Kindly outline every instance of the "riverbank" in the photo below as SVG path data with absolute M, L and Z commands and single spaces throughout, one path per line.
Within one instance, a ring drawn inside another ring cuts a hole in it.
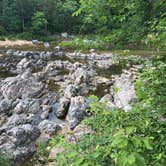
M 5 48 L 9 47 L 20 46 L 25 46 L 25 45 L 29 46 L 33 46 L 33 43 L 31 41 L 23 40 L 14 40 L 16 41 L 6 39 L 5 41 L 0 41 L 0 47 L 7 47 Z

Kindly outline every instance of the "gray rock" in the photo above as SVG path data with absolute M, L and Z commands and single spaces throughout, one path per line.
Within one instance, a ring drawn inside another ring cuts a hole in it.
M 49 42 L 45 42 L 43 43 L 45 47 L 45 48 L 49 48 L 50 47 L 50 43 Z
M 65 38 L 66 38 L 68 37 L 68 33 L 67 32 L 63 32 L 62 34 L 61 32 L 61 36 Z
M 77 92 L 76 88 L 74 87 L 76 86 L 69 84 L 71 85 L 68 85 L 64 92 L 64 96 L 69 99 L 72 97 L 76 96 Z
M 59 127 L 56 123 L 48 120 L 46 120 L 42 121 L 39 125 L 39 129 L 41 130 L 42 134 L 43 132 L 47 134 L 52 135 L 56 133 Z
M 79 96 L 71 98 L 71 101 L 67 116 L 67 119 L 69 123 L 70 128 L 73 129 L 82 121 L 85 115 L 86 110 L 88 107 L 88 105 L 85 97 Z
M 135 92 L 133 81 L 132 75 L 130 74 L 123 74 L 125 73 L 121 74 L 121 75 L 116 77 L 115 79 L 115 83 L 114 84 L 113 89 L 117 89 L 116 92 L 113 90 L 112 91 L 113 95 L 114 103 L 116 106 L 117 107 L 124 109 L 126 112 L 130 110 L 131 110 L 132 106 L 131 106 L 133 102 L 135 102 L 137 98 Z
M 0 90 L 1 91 L 4 98 L 7 99 L 12 99 L 14 100 L 18 98 L 26 99 L 27 98 L 32 98 L 38 96 L 40 94 L 44 87 L 44 84 L 40 82 L 38 82 L 37 78 L 32 75 L 31 73 L 27 72 L 26 74 L 26 72 L 21 75 L 16 76 L 18 77 L 13 77 L 5 79 L 2 83 L 2 87 L 1 85 Z
M 32 40 L 32 43 L 35 44 L 41 44 L 41 42 L 37 40 Z
M 40 109 L 40 105 L 38 100 L 21 100 L 16 106 L 14 109 L 14 112 L 18 114 L 23 113 L 27 114 L 28 113 L 33 113 L 33 114 L 37 113 Z
M 20 72 L 25 71 L 29 66 L 30 68 L 31 60 L 30 62 L 27 58 L 23 58 L 17 65 L 17 71 Z
M 35 143 L 34 143 L 37 138 L 39 137 L 40 133 L 39 129 L 36 128 L 29 124 L 24 125 L 15 127 L 14 127 L 1 135 L 0 140 L 0 150 L 7 153 L 8 156 L 13 160 L 14 160 L 16 166 L 17 164 L 19 165 L 23 164 L 23 162 L 31 156 L 33 155 L 36 150 Z
M 114 108 L 116 107 L 114 103 L 113 102 L 113 96 L 111 94 L 107 94 L 101 98 L 100 101 L 102 103 L 106 103 L 107 105 L 108 110 L 109 109 Z
M 59 52 L 61 48 L 59 47 L 61 46 L 55 46 L 54 49 L 56 52 Z
M 89 83 L 91 80 L 96 74 L 97 73 L 93 70 L 92 69 L 90 70 L 86 67 L 80 67 L 82 68 L 77 68 L 75 71 L 70 77 L 73 81 L 74 84 L 76 85 L 80 85 L 82 83 Z
M 67 112 L 69 108 L 70 100 L 65 97 L 62 97 L 57 105 L 57 109 L 55 113 L 58 118 L 64 118 L 67 114 Z
M 0 114 L 3 113 L 8 114 L 8 113 L 10 110 L 12 106 L 12 100 L 8 100 L 5 99 L 1 100 L 0 101 Z

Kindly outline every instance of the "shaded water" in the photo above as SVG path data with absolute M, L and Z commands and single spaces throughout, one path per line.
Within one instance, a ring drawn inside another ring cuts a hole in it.
M 60 89 L 60 85 L 55 83 L 54 80 L 49 80 L 48 87 L 49 90 L 53 92 L 58 92 Z
M 102 98 L 104 96 L 109 93 L 109 91 L 110 85 L 108 85 L 104 83 L 100 84 L 98 84 L 97 88 L 94 90 L 90 90 L 86 96 L 87 97 L 91 96 L 89 95 L 94 95 L 98 97 L 98 98 Z
M 123 69 L 124 69 L 125 66 L 122 64 L 118 64 L 120 65 L 113 65 L 109 68 L 108 69 L 95 67 L 95 69 L 98 75 L 103 77 L 110 78 L 113 76 L 111 75 L 117 75 L 121 74 Z
M 13 77 L 17 75 L 17 74 L 11 72 L 3 67 L 0 67 L 0 80 L 1 78 L 4 79 L 2 78 Z

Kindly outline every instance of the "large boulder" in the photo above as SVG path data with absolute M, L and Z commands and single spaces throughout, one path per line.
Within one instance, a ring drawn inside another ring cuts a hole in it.
M 85 116 L 86 110 L 88 107 L 87 101 L 85 97 L 79 96 L 71 98 L 71 101 L 67 116 L 67 119 L 69 123 L 70 128 L 73 129 L 83 120 L 84 116 Z
M 8 114 L 8 113 L 12 107 L 12 100 L 11 100 L 4 99 L 0 100 L 0 114 L 3 113 Z
M 5 99 L 10 99 L 14 100 L 18 98 L 22 99 L 31 98 L 37 97 L 42 91 L 44 87 L 44 84 L 40 82 L 37 81 L 39 80 L 35 77 L 29 72 L 26 72 L 22 74 L 15 77 L 5 78 L 7 79 L 3 80 L 1 85 L 0 90 L 2 94 Z
M 55 113 L 58 118 L 64 118 L 67 114 L 67 112 L 69 108 L 70 100 L 65 97 L 62 97 L 57 105 L 57 109 Z
M 28 58 L 23 58 L 17 65 L 17 70 L 18 72 L 22 72 L 25 71 L 29 66 L 30 68 L 31 62 L 31 60 L 26 59 Z
M 39 137 L 40 133 L 39 129 L 29 124 L 24 124 L 26 125 L 17 126 L 12 128 L 7 131 L 2 133 L 0 139 L 0 151 L 7 153 L 8 157 L 15 161 L 15 165 L 20 165 L 27 159 L 33 155 L 36 150 L 35 143 L 34 143 L 37 138 Z
M 131 74 L 129 72 L 128 74 L 122 73 L 121 75 L 116 77 L 115 80 L 115 81 L 112 92 L 113 93 L 113 97 L 114 103 L 116 107 L 124 109 L 124 111 L 128 111 L 133 107 L 131 106 L 134 101 L 136 101 L 137 98 L 136 95 L 133 82 L 133 78 Z
M 32 100 L 24 99 L 26 100 L 22 100 L 15 106 L 17 107 L 15 107 L 13 112 L 17 113 L 18 114 L 23 113 L 27 114 L 30 113 L 34 114 L 38 112 L 40 109 L 40 104 L 38 100 Z
M 87 70 L 83 68 L 77 68 L 75 72 L 73 73 L 71 77 L 73 80 L 75 85 L 78 85 L 84 82 L 88 82 L 90 78 Z
M 75 97 L 77 94 L 77 90 L 75 86 L 71 84 L 67 86 L 64 92 L 64 96 L 69 99 L 72 97 Z
M 59 127 L 56 123 L 48 120 L 46 120 L 42 121 L 39 125 L 39 128 L 42 133 L 46 133 L 47 134 L 52 135 L 56 133 Z

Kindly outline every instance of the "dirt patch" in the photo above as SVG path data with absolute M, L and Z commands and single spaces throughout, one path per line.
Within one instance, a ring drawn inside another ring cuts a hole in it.
M 7 47 L 20 46 L 26 45 L 33 46 L 33 43 L 30 41 L 23 40 L 19 40 L 13 41 L 7 39 L 4 41 L 0 41 L 0 47 Z

